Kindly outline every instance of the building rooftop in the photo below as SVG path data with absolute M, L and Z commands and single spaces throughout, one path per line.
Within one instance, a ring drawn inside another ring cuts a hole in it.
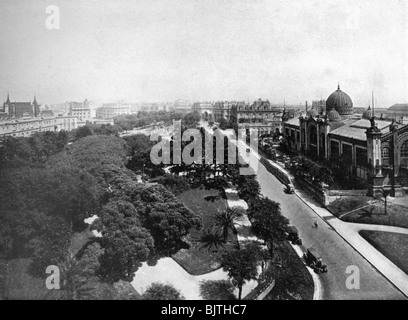
M 403 111 L 408 113 L 408 103 L 403 103 L 405 104 L 395 104 L 387 109 L 390 111 Z
M 285 122 L 285 124 L 288 124 L 294 126 L 299 126 L 299 119 L 297 117 L 293 117 L 295 118 L 292 118 Z
M 358 140 L 362 141 L 366 141 L 366 131 L 371 125 L 369 119 L 361 119 L 359 120 L 350 120 L 341 122 L 343 125 L 331 131 L 329 134 L 341 136 Z M 383 133 L 387 133 L 391 121 L 383 120 L 375 120 L 376 125 Z

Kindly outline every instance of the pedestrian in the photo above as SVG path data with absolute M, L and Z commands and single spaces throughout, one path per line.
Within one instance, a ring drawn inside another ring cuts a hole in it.
M 316 219 L 314 222 L 315 229 L 316 228 L 318 228 L 318 223 Z

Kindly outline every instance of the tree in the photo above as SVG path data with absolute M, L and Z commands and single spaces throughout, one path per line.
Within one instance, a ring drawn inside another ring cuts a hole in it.
M 156 143 L 154 141 L 150 141 L 149 137 L 143 134 L 138 134 L 124 138 L 127 144 L 129 160 L 127 164 L 127 168 L 136 172 L 142 172 L 152 177 L 158 176 L 164 174 L 163 166 L 153 164 L 150 158 L 150 154 L 151 150 Z
M 193 128 L 197 127 L 201 118 L 199 113 L 197 112 L 190 112 L 183 117 L 182 122 L 183 126 L 184 126 L 188 128 Z
M 242 247 L 254 253 L 254 255 L 258 261 L 261 261 L 261 265 L 262 271 L 263 273 L 267 260 L 270 259 L 270 255 L 269 250 L 262 246 L 260 242 L 255 240 L 248 240 L 241 242 L 242 246 Z
M 164 174 L 166 175 L 160 177 L 157 181 L 164 186 L 171 192 L 175 195 L 177 195 L 186 191 L 190 190 L 190 186 L 188 182 L 184 177 L 178 176 L 171 174 Z
M 321 181 L 329 186 L 331 186 L 333 183 L 334 182 L 333 173 L 329 168 L 325 167 L 321 167 L 318 172 L 318 176 Z
M 84 125 L 86 126 L 79 127 L 76 132 L 75 134 L 75 138 L 78 140 L 85 137 L 93 135 L 94 133 L 90 126 Z
M 383 188 L 379 189 L 381 195 L 384 199 L 384 215 L 387 215 L 387 199 L 389 195 L 390 195 L 392 191 L 391 189 L 386 189 Z
M 223 237 L 224 241 L 224 243 L 226 243 L 228 239 L 228 234 L 230 230 L 235 233 L 236 233 L 235 221 L 241 219 L 243 215 L 242 213 L 235 208 L 232 208 L 228 207 L 227 209 L 222 211 L 218 211 L 213 217 L 213 226 L 222 230 Z
M 101 265 L 100 272 L 102 278 L 110 282 L 116 282 L 120 280 L 128 281 L 132 281 L 135 275 L 135 273 L 148 258 L 150 253 L 153 248 L 153 241 L 151 235 L 145 228 L 135 226 L 124 230 L 116 230 L 110 233 L 105 232 L 101 241 L 103 247 L 105 251 L 101 258 Z
M 228 121 L 224 118 L 220 118 L 218 122 L 219 122 L 219 128 L 222 130 L 224 130 L 228 128 L 229 126 L 229 125 Z
M 91 293 L 94 289 L 86 277 L 81 276 L 81 267 L 79 262 L 74 255 L 70 254 L 64 262 L 59 265 L 60 269 L 61 279 L 61 287 L 63 294 L 63 298 L 67 300 L 81 300 L 86 299 L 91 297 Z
M 242 292 L 242 287 L 246 282 L 256 278 L 257 274 L 257 262 L 254 253 L 246 249 L 240 250 L 227 252 L 222 255 L 222 259 L 221 264 L 224 271 L 228 273 L 229 278 L 231 278 L 234 285 L 239 289 L 238 299 L 241 300 Z
M 27 243 L 27 247 L 32 250 L 32 263 L 30 266 L 30 272 L 36 276 L 43 276 L 48 265 L 59 265 L 64 262 L 68 254 L 71 240 L 71 230 L 69 224 L 61 217 L 44 217 L 41 227 L 37 227 L 29 242 Z
M 190 210 L 162 185 L 148 185 L 134 184 L 127 186 L 128 195 L 132 197 L 132 202 L 138 209 L 140 213 L 140 218 L 143 227 L 149 230 L 154 239 L 155 246 L 155 250 L 164 254 L 169 255 L 178 251 L 181 247 L 183 243 L 183 239 L 188 235 L 191 229 L 199 229 L 203 226 L 201 217 Z
M 286 240 L 286 232 L 289 220 L 281 214 L 280 204 L 267 198 L 259 198 L 258 200 L 253 202 L 248 210 L 248 216 L 252 223 L 252 228 L 255 234 L 267 243 L 270 251 L 271 257 L 274 258 L 274 245 Z
M 200 293 L 201 297 L 205 300 L 234 300 L 236 299 L 233 293 L 234 287 L 230 281 L 226 280 L 202 280 L 200 283 Z
M 203 230 L 195 240 L 195 241 L 200 243 L 200 249 L 207 249 L 209 253 L 210 252 L 218 251 L 219 248 L 225 245 L 224 239 L 222 235 L 219 231 L 207 228 Z
M 167 284 L 156 283 L 152 283 L 146 290 L 142 297 L 143 300 L 183 300 L 185 299 L 181 294 L 173 285 Z
M 99 219 L 95 220 L 91 227 L 92 229 L 96 228 L 102 235 L 101 244 L 104 250 L 104 254 L 101 257 L 100 273 L 103 278 L 109 281 L 114 282 L 121 280 L 130 281 L 133 279 L 135 273 L 144 261 L 146 261 L 153 250 L 153 239 L 149 232 L 144 228 L 140 224 L 137 211 L 133 204 L 124 200 L 113 200 L 103 207 Z
M 254 176 L 248 176 L 244 175 L 238 177 L 237 186 L 238 196 L 242 199 L 248 202 L 255 200 L 259 197 L 260 191 L 260 186 L 258 182 Z

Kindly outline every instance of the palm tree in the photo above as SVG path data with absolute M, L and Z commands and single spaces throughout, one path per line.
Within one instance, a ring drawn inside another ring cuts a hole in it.
M 64 289 L 63 298 L 69 300 L 79 300 L 86 299 L 91 297 L 91 292 L 95 289 L 89 282 L 87 278 L 81 275 L 81 267 L 79 262 L 73 254 L 69 254 L 66 260 L 62 263 L 60 267 L 61 271 L 61 277 L 62 289 Z
M 224 241 L 222 236 L 220 232 L 209 228 L 203 230 L 200 234 L 195 240 L 195 241 L 200 243 L 200 245 L 199 249 L 204 249 L 204 248 L 208 250 L 208 252 L 214 251 L 218 251 L 218 248 L 224 246 Z M 214 250 L 211 249 L 216 249 Z
M 385 213 L 383 214 L 387 215 L 387 198 L 391 193 L 391 189 L 387 189 L 381 188 L 380 191 L 381 195 L 384 199 L 384 207 Z
M 242 218 L 242 213 L 240 212 L 235 208 L 229 208 L 229 206 L 226 210 L 220 211 L 213 216 L 213 225 L 215 228 L 219 228 L 221 229 L 223 234 L 224 242 L 225 243 L 227 242 L 229 230 L 234 231 L 232 232 L 236 233 L 235 222 L 235 220 L 238 220 Z
M 329 168 L 325 167 L 321 167 L 319 170 L 318 175 L 321 181 L 326 184 L 330 187 L 333 183 L 334 182 L 333 173 Z

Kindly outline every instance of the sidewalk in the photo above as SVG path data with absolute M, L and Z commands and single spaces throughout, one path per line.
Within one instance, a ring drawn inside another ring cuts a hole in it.
M 389 196 L 387 199 L 389 202 L 394 204 L 402 206 L 408 208 L 408 197 L 402 197 L 398 198 L 392 197 Z
M 318 275 L 314 272 L 312 268 L 311 268 L 305 264 L 305 266 L 312 277 L 314 285 L 314 291 L 313 300 L 322 300 L 323 294 L 323 287 L 320 279 Z M 250 154 L 254 156 L 250 158 L 250 163 L 249 161 L 251 168 L 255 163 L 255 168 L 257 168 L 257 166 L 261 164 L 259 161 L 261 157 L 257 151 L 252 150 Z M 303 251 L 297 246 L 290 243 L 290 244 L 300 259 L 303 259 Z M 240 144 L 245 150 L 248 146 L 242 141 L 238 140 L 238 144 Z M 293 177 L 293 176 L 285 170 L 283 169 L 289 176 L 292 181 Z M 278 166 L 280 169 L 281 167 L 269 160 L 274 166 Z
M 326 209 L 320 206 L 311 196 L 301 189 L 295 189 L 295 194 L 332 228 L 357 251 L 371 264 L 391 282 L 403 293 L 408 297 L 408 275 L 406 274 L 378 251 L 362 237 L 358 234 L 360 230 L 369 230 L 393 232 L 399 233 L 408 234 L 408 229 L 389 226 L 363 224 L 344 222 L 333 215 Z M 282 166 L 281 169 L 287 172 Z

